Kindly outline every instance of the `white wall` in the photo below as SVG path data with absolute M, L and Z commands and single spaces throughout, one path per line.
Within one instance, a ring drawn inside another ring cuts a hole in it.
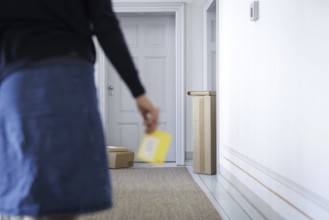
M 248 17 L 250 0 L 219 0 L 220 30 L 220 61 L 220 135 L 221 164 L 224 174 L 224 169 L 241 181 L 262 199 L 266 200 L 274 210 L 284 217 L 291 219 L 329 219 L 329 158 L 329 103 L 328 99 L 329 89 L 329 0 L 292 0 L 260 1 L 260 19 L 256 22 L 251 22 Z
M 186 78 L 186 92 L 192 90 L 203 90 L 203 53 L 202 55 L 203 44 L 202 40 L 203 36 L 202 30 L 203 30 L 202 12 L 203 0 L 155 0 L 153 1 L 166 2 L 186 2 L 186 23 L 185 36 L 186 58 L 185 62 Z M 191 136 L 191 98 L 186 96 L 186 137 L 186 151 L 193 151 L 192 147 Z M 114 3 L 119 2 L 152 2 L 152 0 L 113 0 Z

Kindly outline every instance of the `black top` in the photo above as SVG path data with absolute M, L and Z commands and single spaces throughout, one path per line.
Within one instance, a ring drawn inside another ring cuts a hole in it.
M 139 96 L 145 92 L 141 83 L 126 45 L 117 20 L 113 12 L 111 0 L 0 0 L 0 74 L 1 78 L 10 73 L 34 62 L 47 58 L 58 56 L 69 56 L 80 57 L 94 63 L 95 61 L 95 48 L 91 37 L 95 34 L 105 53 L 117 70 L 135 97 Z

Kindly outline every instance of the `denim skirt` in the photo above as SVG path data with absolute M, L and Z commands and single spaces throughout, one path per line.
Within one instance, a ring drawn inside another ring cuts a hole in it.
M 92 64 L 77 60 L 67 60 L 63 62 L 57 59 L 47 62 L 41 62 L 19 71 L 12 73 L 0 82 L 0 214 L 18 216 L 29 216 L 40 217 L 44 216 L 77 215 L 106 209 L 112 207 L 110 180 L 102 126 L 99 113 Z

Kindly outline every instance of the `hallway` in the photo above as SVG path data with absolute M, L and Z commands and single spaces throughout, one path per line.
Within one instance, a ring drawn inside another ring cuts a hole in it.
M 205 186 L 219 210 L 229 219 L 302 219 L 329 219 L 329 174 L 327 170 L 329 163 L 327 156 L 329 152 L 329 104 L 328 100 L 329 88 L 329 24 L 329 2 L 322 0 L 298 0 L 258 1 L 257 19 L 253 18 L 255 8 L 251 8 L 252 0 L 166 0 L 158 1 L 136 0 L 114 0 L 118 8 L 127 7 L 130 11 L 144 8 L 146 12 L 159 7 L 172 8 L 179 5 L 180 14 L 177 18 L 182 19 L 175 29 L 181 31 L 179 38 L 182 57 L 176 60 L 182 62 L 176 73 L 182 80 L 179 87 L 180 95 L 176 96 L 176 103 L 181 105 L 178 120 L 180 124 L 177 128 L 181 142 L 175 146 L 185 149 L 185 154 L 179 151 L 177 164 L 182 165 L 183 158 L 191 159 L 193 143 L 191 99 L 186 96 L 187 91 L 217 90 L 217 176 L 197 176 L 198 181 Z
M 224 220 L 284 220 L 329 220 L 329 86 L 329 0 L 144 0 L 113 0 L 114 11 L 121 17 L 131 51 L 151 98 L 159 105 L 161 116 L 164 120 L 160 121 L 159 129 L 173 133 L 173 143 L 165 166 L 174 167 L 186 166 L 194 180 L 198 184 Z M 136 153 L 145 128 L 133 99 L 109 65 L 100 47 L 96 45 L 97 59 L 95 66 L 95 82 L 98 94 L 99 107 L 107 141 L 106 146 L 123 146 Z M 193 117 L 191 97 L 187 96 L 188 91 L 213 91 L 216 95 L 216 129 L 216 163 L 217 171 L 215 175 L 193 174 L 191 161 L 195 152 L 193 145 Z M 150 167 L 150 164 L 136 163 L 136 167 Z M 116 108 L 118 115 L 111 112 Z M 0 220 L 9 220 L 1 216 Z

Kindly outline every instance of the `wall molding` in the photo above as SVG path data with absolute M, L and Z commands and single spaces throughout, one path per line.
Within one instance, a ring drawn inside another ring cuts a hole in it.
M 329 218 L 329 201 L 302 186 L 271 170 L 242 154 L 225 146 L 221 150 L 221 166 L 230 172 L 235 177 L 263 200 L 268 202 L 275 211 L 285 217 L 284 215 L 288 215 L 292 220 L 294 216 L 299 219 L 310 219 Z
M 271 216 L 271 219 L 280 220 L 285 219 L 276 212 L 263 200 L 253 192 L 234 176 L 227 170 L 221 166 L 219 173 L 217 177 L 220 183 L 223 187 L 229 194 L 240 206 L 248 215 L 252 219 L 262 220 L 269 219 L 269 218 L 265 216 Z
M 185 2 L 159 2 L 155 1 L 145 2 L 113 2 L 113 8 L 116 13 L 139 13 L 146 14 L 144 13 L 171 14 L 175 15 L 175 48 L 176 64 L 175 70 L 176 74 L 176 86 L 175 84 L 176 94 L 175 100 L 176 108 L 176 133 L 174 133 L 176 145 L 176 165 L 185 165 L 185 99 L 186 95 L 185 90 Z M 106 95 L 107 91 L 104 83 L 106 78 L 106 71 L 102 66 L 98 66 L 100 76 L 98 76 L 97 80 L 100 98 L 100 108 L 101 114 L 106 123 L 105 112 L 107 111 L 108 105 L 106 105 Z M 100 54 L 98 64 L 101 65 L 106 61 L 104 55 Z M 106 133 L 107 126 L 104 127 Z

